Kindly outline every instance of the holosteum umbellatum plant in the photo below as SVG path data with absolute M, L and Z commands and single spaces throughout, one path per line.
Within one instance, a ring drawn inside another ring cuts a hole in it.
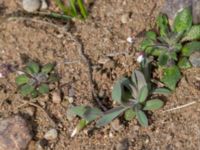
M 16 78 L 16 83 L 19 87 L 20 92 L 23 96 L 27 96 L 36 97 L 41 94 L 44 94 L 49 93 L 49 84 L 53 83 L 57 81 L 58 81 L 58 77 L 54 71 L 54 67 L 55 65 L 50 63 L 43 66 L 41 66 L 37 63 L 33 61 L 30 61 L 21 72 L 23 73 L 19 75 Z
M 116 118 L 122 115 L 124 116 L 125 120 L 129 121 L 136 117 L 139 123 L 143 126 L 148 126 L 148 120 L 146 114 L 147 111 L 152 111 L 156 110 L 160 108 L 164 105 L 163 101 L 159 99 L 151 99 L 152 95 L 155 94 L 169 94 L 170 92 L 168 89 L 164 88 L 152 88 L 151 82 L 150 79 L 150 74 L 149 63 L 147 59 L 144 59 L 141 64 L 141 70 L 137 70 L 133 71 L 132 76 L 129 78 L 123 77 L 114 84 L 112 92 L 112 99 L 119 105 L 103 113 L 100 109 L 87 106 L 77 106 L 70 109 L 71 112 L 76 115 L 82 118 L 75 129 L 72 134 L 72 137 L 89 123 L 93 121 L 96 121 L 96 127 L 100 127 L 104 126 L 108 124 Z
M 173 25 L 170 27 L 168 19 L 166 15 L 162 14 L 158 17 L 157 22 L 158 32 L 150 31 L 146 33 L 146 38 L 141 44 L 141 50 L 150 55 L 155 56 L 158 60 L 158 64 L 161 69 L 163 74 L 161 80 L 166 86 L 172 90 L 174 90 L 178 81 L 180 80 L 181 76 L 180 69 L 183 69 L 191 67 L 188 57 L 195 51 L 200 51 L 200 25 L 192 25 L 192 12 L 190 8 L 186 8 L 179 12 L 173 21 Z

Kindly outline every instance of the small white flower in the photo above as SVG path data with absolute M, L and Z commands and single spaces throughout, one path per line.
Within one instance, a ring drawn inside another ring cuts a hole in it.
M 137 62 L 141 63 L 144 59 L 144 56 L 142 54 L 137 57 Z
M 134 41 L 132 37 L 130 35 L 127 39 L 127 42 L 132 44 Z

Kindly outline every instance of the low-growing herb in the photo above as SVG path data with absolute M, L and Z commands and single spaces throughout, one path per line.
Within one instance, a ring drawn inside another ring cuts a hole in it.
M 16 84 L 19 86 L 20 92 L 23 96 L 27 96 L 36 97 L 40 94 L 44 94 L 49 93 L 49 84 L 54 82 L 58 81 L 58 77 L 55 73 L 54 71 L 54 67 L 55 65 L 50 63 L 43 66 L 41 66 L 37 63 L 33 61 L 30 61 L 23 70 L 21 75 L 18 75 L 16 78 Z
M 114 84 L 112 92 L 112 97 L 113 101 L 117 102 L 118 106 L 116 106 L 113 108 L 105 112 L 103 112 L 97 108 L 93 108 L 88 106 L 80 106 L 72 107 L 70 110 L 72 113 L 78 116 L 82 119 L 77 126 L 73 132 L 72 135 L 73 136 L 83 128 L 89 123 L 96 120 L 96 125 L 97 127 L 101 127 L 106 125 L 116 118 L 122 115 L 124 115 L 125 120 L 129 121 L 136 117 L 139 123 L 143 126 L 148 126 L 148 121 L 146 113 L 147 111 L 151 111 L 156 110 L 162 107 L 164 104 L 162 100 L 155 98 L 151 98 L 153 94 L 169 94 L 170 92 L 171 91 L 166 88 L 152 88 L 150 77 L 151 76 L 150 71 L 150 65 L 148 60 L 144 59 L 141 63 L 141 70 L 135 70 L 132 74 L 130 78 L 123 77 Z M 84 127 L 83 125 L 83 120 L 84 120 Z
M 200 51 L 200 25 L 192 25 L 192 13 L 190 8 L 186 8 L 178 13 L 173 22 L 173 26 L 170 26 L 167 16 L 163 14 L 159 15 L 157 22 L 158 32 L 150 31 L 146 33 L 146 38 L 141 44 L 141 50 L 146 52 L 147 54 L 155 56 L 157 58 L 159 67 L 163 69 L 163 74 L 161 80 L 166 86 L 172 90 L 174 90 L 178 81 L 179 81 L 181 77 L 181 73 L 180 69 L 187 68 L 191 67 L 188 57 L 195 51 Z

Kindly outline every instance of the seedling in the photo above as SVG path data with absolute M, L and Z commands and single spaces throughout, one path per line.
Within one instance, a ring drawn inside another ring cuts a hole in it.
M 63 0 L 54 0 L 56 4 L 63 12 L 66 16 L 74 17 L 82 19 L 86 19 L 88 15 L 88 13 L 84 4 L 83 0 L 69 0 L 69 6 L 65 6 L 63 2 L 61 1 Z
M 55 65 L 50 63 L 41 67 L 38 63 L 32 61 L 28 63 L 24 69 L 23 68 L 22 74 L 16 77 L 16 83 L 19 87 L 20 91 L 23 96 L 27 96 L 36 97 L 40 94 L 44 94 L 49 93 L 49 84 L 54 82 L 58 81 L 58 76 L 53 72 L 54 66 Z
M 135 116 L 139 122 L 142 126 L 148 126 L 148 120 L 146 115 L 145 112 L 151 110 L 156 110 L 162 107 L 164 103 L 159 99 L 149 99 L 152 92 L 149 88 L 150 87 L 147 82 L 144 75 L 141 71 L 137 70 L 132 73 L 131 80 L 128 78 L 123 77 L 123 78 L 116 82 L 113 88 L 112 93 L 112 99 L 117 102 L 120 106 L 118 106 L 108 111 L 97 121 L 96 125 L 99 127 L 103 126 L 109 123 L 115 118 L 124 113 L 124 118 L 128 121 L 132 120 Z
M 96 123 L 96 127 L 100 127 L 104 126 L 109 123 L 114 119 L 118 117 L 123 114 L 124 114 L 124 118 L 128 121 L 132 120 L 135 116 L 138 119 L 139 123 L 143 126 L 148 126 L 148 120 L 146 115 L 146 111 L 151 111 L 156 110 L 162 107 L 165 104 L 159 99 L 151 99 L 152 94 L 169 94 L 170 92 L 168 89 L 164 88 L 159 88 L 153 89 L 151 84 L 150 75 L 149 61 L 145 58 L 141 63 L 141 70 L 135 70 L 132 74 L 131 78 L 122 77 L 124 78 L 122 78 L 114 84 L 112 92 L 112 99 L 120 106 L 117 106 L 105 112 L 103 112 L 97 108 L 93 108 L 86 106 L 77 106 L 70 109 L 71 112 L 78 116 L 82 119 L 77 126 L 72 134 L 73 137 L 78 131 L 79 131 L 83 128 L 89 123 L 97 119 Z
M 191 9 L 187 8 L 178 13 L 173 22 L 173 26 L 170 26 L 167 16 L 163 14 L 160 15 L 157 20 L 158 33 L 152 31 L 146 32 L 146 38 L 141 44 L 141 50 L 146 52 L 147 54 L 155 56 L 158 60 L 159 67 L 163 70 L 163 74 L 161 80 L 166 86 L 172 90 L 174 90 L 178 81 L 180 80 L 181 76 L 180 68 L 187 68 L 191 67 L 188 57 L 195 51 L 200 50 L 200 36 L 200 25 L 192 25 L 192 14 Z

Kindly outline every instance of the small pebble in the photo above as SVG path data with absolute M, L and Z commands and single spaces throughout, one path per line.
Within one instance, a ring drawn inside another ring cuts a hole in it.
M 67 97 L 68 100 L 71 105 L 74 101 L 74 98 L 72 97 Z
M 41 1 L 39 0 L 23 0 L 22 3 L 23 9 L 28 12 L 33 12 L 39 10 L 41 5 Z
M 120 141 L 120 142 L 116 144 L 115 149 L 118 150 L 128 150 L 129 148 L 129 142 L 127 138 L 124 139 Z
M 120 123 L 119 119 L 116 119 L 112 121 L 111 124 L 112 129 L 115 129 L 113 130 L 118 131 L 122 129 L 123 127 Z
M 41 0 L 41 8 L 39 9 L 44 10 L 46 10 L 48 8 L 48 4 L 46 0 Z
M 127 12 L 125 15 L 124 13 L 121 17 L 121 21 L 124 25 L 125 24 L 128 22 L 129 18 L 129 14 Z
M 189 59 L 193 67 L 200 67 L 200 52 L 195 52 L 192 54 L 191 55 Z
M 131 44 L 135 41 L 134 40 L 130 35 L 127 39 L 127 42 Z
M 25 113 L 31 117 L 34 116 L 36 108 L 35 110 L 35 107 L 29 106 L 31 107 L 26 107 L 24 110 Z
M 57 139 L 58 135 L 58 131 L 55 129 L 51 129 L 45 133 L 44 138 L 47 140 L 53 140 Z
M 56 91 L 52 93 L 52 99 L 53 103 L 58 104 L 62 103 L 61 102 L 61 95 L 60 91 Z
M 27 149 L 29 143 L 32 138 L 31 132 L 29 126 L 25 120 L 20 116 L 16 115 L 16 116 L 5 119 L 0 120 L 0 150 L 20 150 Z

